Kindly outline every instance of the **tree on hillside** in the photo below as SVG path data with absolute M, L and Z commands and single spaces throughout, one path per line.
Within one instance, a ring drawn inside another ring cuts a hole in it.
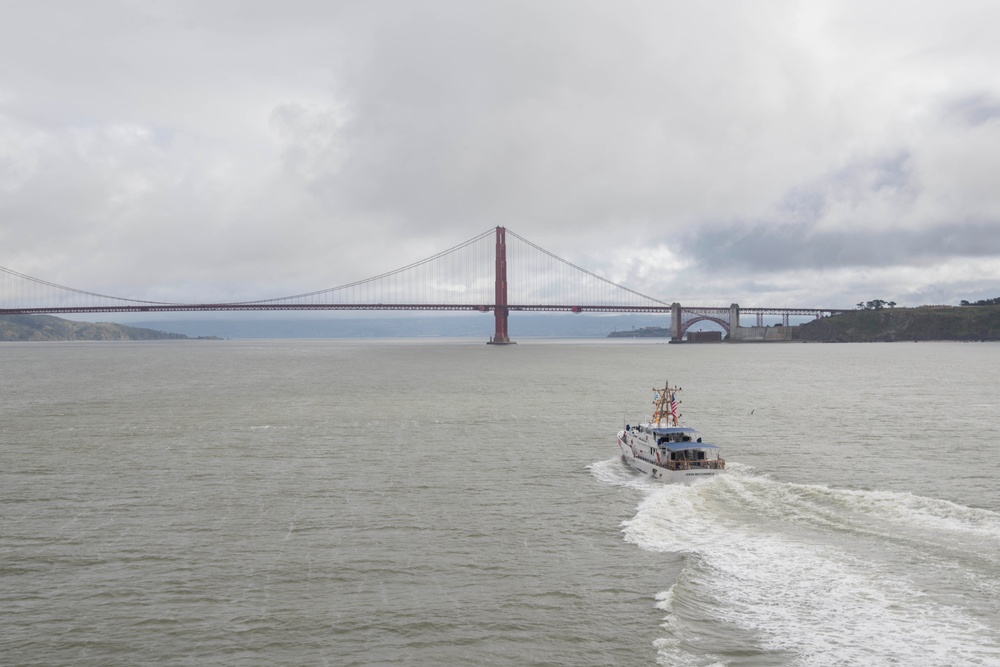
M 897 305 L 895 301 L 887 301 L 880 299 L 876 299 L 865 302 L 860 302 L 856 305 L 858 310 L 878 310 L 888 306 L 889 308 L 893 308 Z

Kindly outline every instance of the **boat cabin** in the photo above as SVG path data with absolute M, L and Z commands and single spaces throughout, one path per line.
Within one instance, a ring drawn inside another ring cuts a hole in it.
M 703 468 L 720 468 L 725 465 L 720 455 L 722 449 L 716 445 L 703 442 L 695 429 L 683 426 L 658 426 L 654 424 L 643 424 L 638 426 L 627 427 L 627 431 L 637 440 L 648 448 L 648 453 L 642 454 L 641 449 L 636 452 L 639 456 L 667 468 L 676 469 Z

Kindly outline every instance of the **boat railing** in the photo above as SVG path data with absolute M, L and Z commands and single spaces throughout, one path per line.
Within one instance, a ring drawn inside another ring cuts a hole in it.
M 673 470 L 704 469 L 725 469 L 725 460 L 721 457 L 717 459 L 689 460 L 668 460 L 658 464 L 668 469 Z
M 635 457 L 655 465 L 671 470 L 708 469 L 725 469 L 725 460 L 720 457 L 716 459 L 684 460 L 666 460 L 658 461 L 646 455 L 639 454 Z

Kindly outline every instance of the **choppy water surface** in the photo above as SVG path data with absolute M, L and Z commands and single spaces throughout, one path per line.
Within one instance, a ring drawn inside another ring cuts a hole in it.
M 669 346 L 648 341 L 528 341 L 502 349 L 471 341 L 191 341 L 138 343 L 0 344 L 0 664 L 273 665 L 996 665 L 1000 663 L 1000 470 L 997 460 L 1000 346 L 993 344 L 773 345 Z M 614 431 L 650 410 L 651 389 L 667 380 L 681 385 L 685 419 L 725 450 L 731 475 L 688 487 L 655 486 L 623 467 L 615 452 Z

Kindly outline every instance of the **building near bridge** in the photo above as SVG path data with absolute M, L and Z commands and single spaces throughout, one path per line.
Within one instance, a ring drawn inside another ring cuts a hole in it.
M 694 332 L 688 332 L 686 341 L 690 343 L 711 343 L 722 342 L 723 338 L 723 332 L 719 331 L 696 331 Z
M 793 340 L 794 334 L 796 327 L 792 326 L 759 326 L 745 327 L 737 326 L 732 328 L 729 338 L 729 342 L 770 342 L 789 341 Z

